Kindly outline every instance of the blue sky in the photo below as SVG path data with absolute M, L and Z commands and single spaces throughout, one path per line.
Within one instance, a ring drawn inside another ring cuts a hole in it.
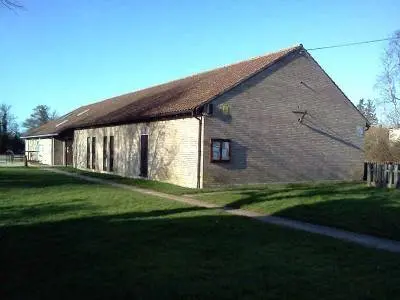
M 305 0 L 270 1 L 242 0 L 162 1 L 94 0 L 78 1 L 56 0 L 52 1 L 34 0 L 19 0 L 27 9 L 16 13 L 0 8 L 0 103 L 11 104 L 18 121 L 22 122 L 37 104 L 47 104 L 62 114 L 79 106 L 195 73 L 256 56 L 300 43 L 309 48 L 340 43 L 376 39 L 389 36 L 400 27 L 400 5 L 398 1 L 311 1 Z M 379 95 L 373 88 L 380 69 L 380 59 L 385 42 L 361 46 L 311 52 L 314 57 L 354 103 L 361 98 L 374 98 Z

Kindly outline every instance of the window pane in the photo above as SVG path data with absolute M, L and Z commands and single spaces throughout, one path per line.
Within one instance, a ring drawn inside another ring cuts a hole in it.
M 214 160 L 218 160 L 222 159 L 220 157 L 220 151 L 221 143 L 218 141 L 213 141 L 212 146 L 212 159 Z
M 222 145 L 222 158 L 220 159 L 225 160 L 230 160 L 229 154 L 229 150 L 230 144 L 229 142 L 223 142 Z

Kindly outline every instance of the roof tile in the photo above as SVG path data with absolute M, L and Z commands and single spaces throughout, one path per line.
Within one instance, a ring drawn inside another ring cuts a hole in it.
M 58 134 L 69 129 L 120 123 L 126 123 L 163 116 L 167 116 L 191 111 L 204 104 L 279 60 L 289 54 L 299 50 L 303 47 L 300 45 L 241 62 L 222 67 L 209 71 L 197 74 L 181 79 L 112 98 L 78 108 L 65 116 L 45 124 L 26 133 L 24 137 L 50 134 Z M 63 122 L 64 118 L 69 121 Z

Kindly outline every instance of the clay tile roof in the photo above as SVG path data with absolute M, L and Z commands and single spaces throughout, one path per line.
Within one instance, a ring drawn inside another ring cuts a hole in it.
M 189 113 L 230 89 L 291 53 L 303 49 L 302 44 L 241 62 L 222 67 L 209 71 L 197 74 L 181 79 L 112 98 L 89 105 L 83 106 L 56 120 L 50 122 L 28 132 L 24 136 L 26 137 L 44 135 L 58 134 L 68 129 L 81 128 L 93 126 L 127 123 Z

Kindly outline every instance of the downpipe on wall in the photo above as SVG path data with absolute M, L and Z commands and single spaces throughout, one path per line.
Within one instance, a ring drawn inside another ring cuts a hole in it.
M 201 162 L 202 150 L 201 152 L 202 144 L 202 130 L 203 120 L 203 116 L 198 116 L 194 114 L 192 115 L 199 121 L 198 138 L 198 150 L 197 169 L 197 188 L 200 189 L 201 187 Z

